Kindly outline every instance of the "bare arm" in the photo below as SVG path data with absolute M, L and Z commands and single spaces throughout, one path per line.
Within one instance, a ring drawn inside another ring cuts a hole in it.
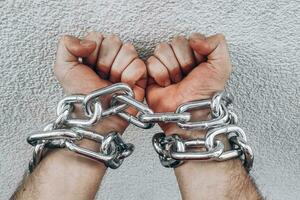
M 26 177 L 23 184 L 19 188 L 18 190 L 11 199 L 15 200 L 40 199 L 46 200 L 55 199 L 89 200 L 94 199 L 106 170 L 106 167 L 102 164 L 88 159 L 66 150 L 60 149 L 62 150 L 55 150 L 47 155 L 30 176 Z M 94 144 L 85 143 L 87 144 L 81 144 L 81 146 L 97 151 L 97 146 Z
M 180 104 L 191 101 L 211 98 L 214 93 L 224 89 L 226 83 L 229 78 L 232 68 L 229 54 L 224 36 L 219 34 L 208 37 L 198 33 L 194 33 L 188 40 L 182 36 L 174 37 L 170 43 L 162 43 L 157 46 L 153 55 L 147 61 L 147 67 L 150 79 L 146 95 L 147 101 L 150 107 L 156 112 L 174 112 Z M 255 185 L 248 175 L 238 159 L 223 162 L 207 161 L 187 161 L 181 166 L 175 169 L 175 174 L 177 178 L 183 200 L 208 199 L 229 200 L 252 199 L 261 199 Z M 184 138 L 205 137 L 205 132 L 185 131 L 170 123 L 171 124 L 159 124 L 166 135 L 177 134 Z M 198 111 L 193 114 L 194 119 L 200 119 L 205 120 L 208 116 L 208 111 Z
M 135 95 L 136 100 L 142 101 L 144 98 L 144 89 L 146 85 L 146 67 L 142 60 L 139 59 L 136 51 L 132 44 L 128 43 L 123 44 L 117 36 L 113 35 L 105 37 L 100 33 L 95 32 L 91 32 L 83 40 L 70 36 L 63 36 L 58 46 L 56 62 L 54 67 L 54 71 L 57 78 L 67 94 L 86 94 L 97 89 L 119 82 L 124 82 L 131 86 Z M 52 199 L 77 200 L 90 200 L 94 198 L 104 175 L 106 170 L 104 164 L 91 160 L 64 149 L 53 150 L 46 155 L 33 173 L 26 177 L 21 185 L 11 199 L 16 200 L 29 200 L 39 199 L 48 200 Z M 112 116 L 101 120 L 93 129 L 97 132 L 105 134 L 114 131 L 122 134 L 128 125 L 125 121 L 116 116 Z M 82 140 L 79 146 L 98 152 L 99 148 L 98 144 L 88 140 Z M 103 105 L 104 109 L 111 100 L 107 97 Z M 135 116 L 136 111 L 132 109 L 125 111 Z M 81 116 L 82 111 L 76 110 L 76 117 Z M 83 63 L 79 62 L 79 57 L 83 58 Z
M 226 161 L 221 162 L 213 161 L 201 161 L 191 160 L 187 161 L 182 165 L 174 169 L 183 200 L 207 199 L 242 200 L 246 199 L 249 200 L 261 200 L 262 198 L 259 192 L 251 178 L 239 159 L 234 159 Z M 172 134 L 176 130 L 176 133 L 180 133 L 180 131 L 182 135 L 192 135 L 191 133 L 181 130 L 177 130 L 174 128 L 175 130 L 172 130 Z M 198 133 L 193 133 L 193 135 L 197 135 L 204 138 L 203 133 L 197 132 Z M 229 146 L 225 139 L 223 140 L 227 149 L 229 148 Z
M 179 167 L 175 169 L 175 172 L 182 196 L 183 200 L 202 199 L 213 199 L 244 200 L 242 199 L 257 200 L 262 199 L 256 187 L 242 165 L 240 161 L 235 159 L 223 162 L 204 162 L 190 161 Z

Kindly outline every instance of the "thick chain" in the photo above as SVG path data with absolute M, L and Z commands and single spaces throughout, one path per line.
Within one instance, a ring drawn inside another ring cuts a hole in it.
M 58 103 L 56 114 L 57 118 L 54 122 L 46 126 L 42 132 L 35 133 L 28 138 L 28 143 L 35 147 L 29 169 L 32 171 L 38 164 L 48 149 L 57 148 L 64 148 L 89 158 L 103 163 L 107 166 L 114 169 L 119 167 L 122 163 L 124 158 L 129 156 L 133 152 L 134 146 L 131 144 L 126 144 L 118 133 L 110 133 L 105 137 L 89 130 L 89 128 L 105 118 L 114 115 L 119 116 L 135 126 L 145 129 L 152 128 L 157 122 L 173 122 L 183 129 L 204 130 L 208 130 L 206 137 L 193 140 L 183 140 L 177 135 L 165 136 L 162 132 L 153 136 L 153 146 L 159 155 L 162 165 L 168 167 L 175 167 L 183 163 L 183 160 L 193 159 L 204 160 L 215 160 L 220 161 L 240 157 L 243 161 L 246 168 L 250 169 L 252 165 L 253 157 L 251 149 L 246 143 L 246 137 L 242 129 L 233 124 L 237 124 L 237 118 L 235 114 L 227 109 L 233 98 L 229 93 L 223 92 L 216 93 L 211 100 L 203 100 L 190 102 L 180 105 L 174 113 L 155 113 L 146 105 L 135 100 L 133 90 L 127 85 L 122 83 L 118 83 L 113 85 L 97 90 L 87 95 L 75 95 L 67 96 Z M 201 121 L 195 122 L 191 121 L 192 115 L 189 111 L 197 109 L 206 109 L 211 108 L 211 119 L 206 121 Z M 87 139 L 99 143 L 100 147 L 100 152 L 95 152 L 78 146 L 78 142 L 83 139 Z M 231 150 L 224 152 L 224 144 L 219 140 L 215 139 L 215 136 L 225 133 L 231 145 Z M 84 118 L 73 118 L 72 115 L 76 104 L 81 106 L 84 114 Z M 110 95 L 112 98 L 109 108 L 103 108 L 103 99 Z M 134 107 L 138 112 L 137 117 L 126 112 L 127 107 Z M 189 151 L 190 146 L 193 148 L 198 147 L 205 148 L 207 151 Z
M 236 125 L 237 123 L 237 117 L 233 112 L 228 110 L 228 105 L 232 103 L 233 97 L 228 93 L 224 92 L 220 92 L 215 94 L 211 100 L 204 100 L 189 102 L 178 107 L 176 113 L 186 112 L 191 109 L 198 109 L 211 108 L 211 119 L 207 121 L 193 122 L 179 122 L 178 126 L 185 129 L 207 130 L 205 137 L 201 138 L 183 140 L 179 135 L 175 134 L 166 136 L 164 133 L 158 133 L 154 135 L 152 142 L 155 150 L 158 154 L 162 165 L 166 167 L 176 167 L 184 163 L 185 160 L 200 160 L 207 161 L 211 160 L 218 161 L 223 161 L 235 158 L 240 158 L 248 172 L 251 170 L 254 158 L 252 150 L 247 143 L 246 135 L 242 129 Z M 227 151 L 223 142 L 216 137 L 220 135 L 225 135 L 230 147 Z

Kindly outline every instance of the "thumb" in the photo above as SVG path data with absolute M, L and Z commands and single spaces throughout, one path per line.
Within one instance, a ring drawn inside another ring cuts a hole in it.
M 218 69 L 225 70 L 222 72 L 230 73 L 231 69 L 231 64 L 230 57 L 227 45 L 225 38 L 222 34 L 217 34 L 212 36 L 201 39 L 202 38 L 197 38 L 192 35 L 189 40 L 190 45 L 193 50 L 199 54 L 207 57 L 207 62 L 211 64 L 212 64 L 212 66 Z
M 216 59 L 222 56 L 227 55 L 228 55 L 228 50 L 225 38 L 222 34 L 217 34 L 209 37 L 203 38 L 196 37 L 193 35 L 189 38 L 189 42 L 192 49 L 201 55 L 207 56 L 209 60 L 210 59 Z
M 54 65 L 54 73 L 59 82 L 60 82 L 67 93 L 87 93 L 100 87 L 107 84 L 102 80 L 99 77 L 91 68 L 79 62 L 78 57 L 86 57 L 90 55 L 94 51 L 96 47 L 96 43 L 93 41 L 85 40 L 81 40 L 71 36 L 63 36 L 59 42 L 58 47 L 56 61 Z
M 66 35 L 61 38 L 59 43 L 57 52 L 56 61 L 59 64 L 69 62 L 79 62 L 78 59 L 80 57 L 86 57 L 90 55 L 95 49 L 97 44 L 93 41 L 87 40 L 81 40 L 75 37 L 67 35 Z

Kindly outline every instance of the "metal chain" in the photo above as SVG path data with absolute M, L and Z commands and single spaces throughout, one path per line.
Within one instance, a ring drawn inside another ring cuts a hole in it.
M 242 160 L 243 164 L 247 171 L 251 170 L 253 163 L 254 156 L 251 147 L 247 143 L 246 135 L 242 129 L 236 125 L 237 123 L 237 116 L 231 111 L 227 109 L 228 105 L 231 104 L 233 99 L 229 93 L 224 92 L 220 92 L 215 94 L 211 100 L 204 100 L 189 102 L 178 107 L 176 113 L 186 112 L 191 109 L 202 109 L 210 107 L 211 111 L 211 119 L 207 121 L 193 122 L 181 122 L 177 123 L 179 127 L 186 129 L 207 130 L 207 132 L 204 138 L 189 139 L 185 140 L 176 134 L 166 136 L 164 133 L 158 133 L 153 136 L 152 142 L 155 150 L 158 154 L 162 165 L 166 167 L 177 167 L 185 162 L 185 160 L 201 160 L 206 161 L 210 160 L 219 161 L 223 161 L 236 158 L 240 158 Z M 225 135 L 230 145 L 230 150 L 225 151 L 225 146 L 221 140 L 217 139 L 217 135 Z
M 246 143 L 246 136 L 242 129 L 236 126 L 237 118 L 233 112 L 227 109 L 233 100 L 232 94 L 225 92 L 217 92 L 212 99 L 189 102 L 179 106 L 174 113 L 154 113 L 147 105 L 135 100 L 134 93 L 130 87 L 123 83 L 118 83 L 95 91 L 87 95 L 73 95 L 63 98 L 58 104 L 56 113 L 57 117 L 55 121 L 47 125 L 42 132 L 35 133 L 27 139 L 28 143 L 35 147 L 33 153 L 33 158 L 30 163 L 29 168 L 31 172 L 38 164 L 48 149 L 59 148 L 64 148 L 89 158 L 103 163 L 107 166 L 114 169 L 119 167 L 122 163 L 124 158 L 128 157 L 134 150 L 134 145 L 124 142 L 119 133 L 110 133 L 105 137 L 89 130 L 88 128 L 96 124 L 104 118 L 115 115 L 140 128 L 147 129 L 152 128 L 157 122 L 169 122 L 176 123 L 181 129 L 204 130 L 208 130 L 205 138 L 200 138 L 192 140 L 183 140 L 177 135 L 165 136 L 162 132 L 153 136 L 153 145 L 160 158 L 162 165 L 168 167 L 175 167 L 183 163 L 183 160 L 193 159 L 202 160 L 214 160 L 221 161 L 230 159 L 240 157 L 246 168 L 250 170 L 253 162 L 253 154 L 251 149 Z M 211 108 L 211 120 L 196 122 L 192 121 L 192 115 L 189 111 L 197 109 L 206 109 Z M 91 140 L 100 144 L 100 152 L 95 152 L 78 146 L 78 142 L 83 139 Z M 225 134 L 232 148 L 228 151 L 224 151 L 224 144 L 214 137 L 221 134 Z M 84 114 L 84 118 L 72 118 L 75 105 L 80 105 Z M 112 99 L 110 105 L 106 110 L 103 106 L 103 99 L 110 95 Z M 130 107 L 136 109 L 138 113 L 135 117 L 125 111 Z M 207 150 L 197 152 L 188 150 L 191 148 L 200 147 Z

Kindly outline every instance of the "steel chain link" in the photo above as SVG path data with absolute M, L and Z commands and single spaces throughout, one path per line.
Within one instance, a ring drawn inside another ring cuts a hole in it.
M 58 104 L 56 113 L 57 117 L 55 121 L 47 125 L 42 132 L 35 133 L 27 138 L 28 143 L 34 146 L 33 157 L 29 165 L 29 170 L 32 172 L 39 163 L 48 149 L 59 148 L 65 148 L 86 157 L 103 163 L 107 166 L 114 169 L 119 167 L 125 158 L 129 156 L 133 152 L 134 148 L 132 144 L 124 142 L 119 133 L 112 132 L 105 136 L 98 134 L 88 129 L 92 126 L 96 124 L 104 118 L 115 115 L 140 128 L 147 129 L 151 128 L 158 122 L 169 122 L 176 123 L 181 129 L 203 130 L 207 130 L 206 138 L 201 138 L 184 140 L 180 136 L 175 134 L 167 136 L 163 133 L 158 133 L 154 135 L 152 140 L 155 151 L 158 153 L 162 165 L 166 167 L 177 167 L 186 160 L 209 160 L 222 161 L 239 157 L 243 162 L 247 170 L 250 170 L 253 162 L 253 153 L 247 142 L 246 136 L 243 130 L 237 126 L 237 117 L 232 111 L 228 110 L 228 106 L 232 103 L 233 99 L 232 95 L 224 91 L 216 93 L 211 100 L 202 100 L 184 103 L 178 107 L 174 113 L 154 113 L 147 105 L 135 100 L 133 91 L 129 86 L 123 83 L 118 83 L 95 91 L 87 95 L 73 95 L 63 98 Z M 211 109 L 211 118 L 206 121 L 191 121 L 192 117 L 191 110 L 207 109 Z M 95 152 L 81 147 L 77 143 L 83 139 L 88 139 L 100 144 L 99 152 Z M 84 118 L 71 118 L 76 104 L 80 105 L 84 114 Z M 230 150 L 226 151 L 223 142 L 215 138 L 221 134 L 226 136 L 231 146 Z M 110 95 L 112 98 L 109 108 L 104 109 L 103 99 Z M 139 112 L 135 117 L 125 111 L 130 107 L 134 108 Z

